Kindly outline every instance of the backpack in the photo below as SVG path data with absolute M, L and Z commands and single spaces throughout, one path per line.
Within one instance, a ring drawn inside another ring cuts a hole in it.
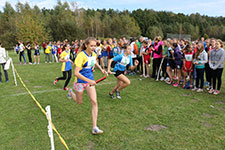
M 138 47 L 136 43 L 134 45 L 134 54 L 138 54 Z

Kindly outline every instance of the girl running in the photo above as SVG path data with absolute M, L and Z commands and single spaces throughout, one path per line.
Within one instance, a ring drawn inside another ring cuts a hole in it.
M 115 76 L 117 79 L 117 84 L 109 94 L 112 99 L 114 99 L 114 92 L 116 92 L 116 97 L 121 100 L 120 93 L 121 90 L 129 85 L 130 85 L 130 81 L 124 74 L 127 65 L 129 65 L 132 71 L 133 70 L 137 67 L 137 66 L 139 62 L 136 60 L 134 63 L 135 66 L 133 66 L 132 58 L 131 58 L 130 54 L 132 49 L 130 45 L 128 46 L 124 46 L 124 50 L 125 50 L 123 54 L 120 54 L 113 58 L 109 60 L 108 67 L 108 73 L 111 74 L 112 74 L 111 69 L 111 64 L 113 61 L 117 62 L 114 68 L 114 72 L 116 72 Z
M 92 121 L 93 123 L 92 134 L 101 134 L 104 132 L 98 128 L 97 125 L 98 107 L 97 100 L 97 96 L 95 87 L 96 83 L 94 80 L 92 68 L 96 65 L 101 71 L 103 74 L 108 75 L 106 71 L 102 69 L 98 63 L 97 62 L 97 56 L 95 52 L 94 51 L 96 47 L 96 39 L 91 37 L 86 39 L 85 43 L 83 43 L 82 47 L 83 51 L 78 54 L 75 60 L 75 78 L 74 87 L 75 93 L 72 92 L 72 89 L 69 90 L 68 97 L 72 96 L 73 100 L 78 104 L 82 104 L 83 100 L 83 92 L 85 88 L 91 101 L 92 107 Z
M 55 79 L 54 84 L 55 86 L 56 84 L 59 80 L 66 80 L 65 85 L 64 83 L 64 88 L 62 89 L 67 90 L 68 90 L 67 85 L 68 85 L 71 78 L 72 70 L 71 72 L 72 67 L 71 64 L 73 64 L 72 60 L 70 58 L 70 45 L 68 44 L 67 43 L 64 47 L 65 50 L 61 53 L 59 60 L 59 62 L 60 62 L 64 63 L 62 65 L 61 71 L 62 69 L 63 77 L 59 77 Z M 68 78 L 67 76 L 68 73 Z

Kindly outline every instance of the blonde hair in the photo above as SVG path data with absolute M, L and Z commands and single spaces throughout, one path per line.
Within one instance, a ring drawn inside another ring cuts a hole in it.
M 195 58 L 197 58 L 200 54 L 201 53 L 203 52 L 204 48 L 204 43 L 202 42 L 198 42 L 202 44 L 201 45 L 200 50 L 198 47 L 197 50 Z
M 222 40 L 218 39 L 217 42 L 219 42 L 221 46 L 221 48 L 224 48 L 224 44 L 223 44 Z

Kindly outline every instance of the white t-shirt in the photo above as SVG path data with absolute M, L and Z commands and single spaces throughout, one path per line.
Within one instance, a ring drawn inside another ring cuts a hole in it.
M 24 45 L 21 43 L 19 46 L 19 48 L 20 52 L 24 51 Z
M 0 47 L 0 64 L 7 62 L 6 61 L 6 55 L 5 48 Z

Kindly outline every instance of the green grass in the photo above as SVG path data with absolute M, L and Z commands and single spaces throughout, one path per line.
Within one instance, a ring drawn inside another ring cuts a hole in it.
M 13 58 L 16 69 L 29 89 L 44 108 L 49 104 L 51 107 L 52 119 L 55 126 L 64 139 L 71 150 L 76 149 L 156 149 L 169 149 L 173 150 L 178 149 L 225 149 L 225 128 L 224 124 L 225 116 L 225 74 L 223 74 L 223 80 L 221 92 L 218 96 L 208 94 L 206 91 L 202 94 L 179 88 L 175 88 L 162 82 L 157 82 L 151 79 L 145 79 L 141 80 L 136 76 L 128 76 L 132 84 L 121 92 L 122 100 L 110 100 L 108 93 L 116 83 L 115 77 L 111 76 L 96 86 L 98 98 L 99 110 L 98 124 L 100 128 L 104 130 L 104 135 L 96 136 L 91 135 L 92 120 L 91 119 L 91 105 L 86 93 L 84 95 L 84 104 L 78 105 L 73 101 L 67 99 L 65 91 L 61 90 L 64 84 L 63 81 L 58 82 L 56 86 L 53 85 L 53 80 L 58 76 L 62 75 L 60 69 L 62 64 L 44 64 L 44 57 L 42 53 L 41 65 L 18 65 L 18 59 L 15 53 L 10 52 L 10 56 Z M 14 95 L 27 92 L 17 78 L 18 86 L 14 85 L 11 68 L 9 72 L 10 83 L 3 82 L 0 86 L 0 150 L 43 150 L 50 149 L 50 142 L 47 131 L 47 127 L 48 123 L 45 117 L 36 104 L 28 94 Z M 151 125 L 163 125 L 168 128 L 157 131 L 149 131 L 145 129 Z M 54 131 L 55 146 L 57 150 L 65 149 Z M 95 80 L 103 76 L 96 68 Z M 72 88 L 74 76 L 68 86 Z M 41 93 L 37 91 L 47 91 Z

